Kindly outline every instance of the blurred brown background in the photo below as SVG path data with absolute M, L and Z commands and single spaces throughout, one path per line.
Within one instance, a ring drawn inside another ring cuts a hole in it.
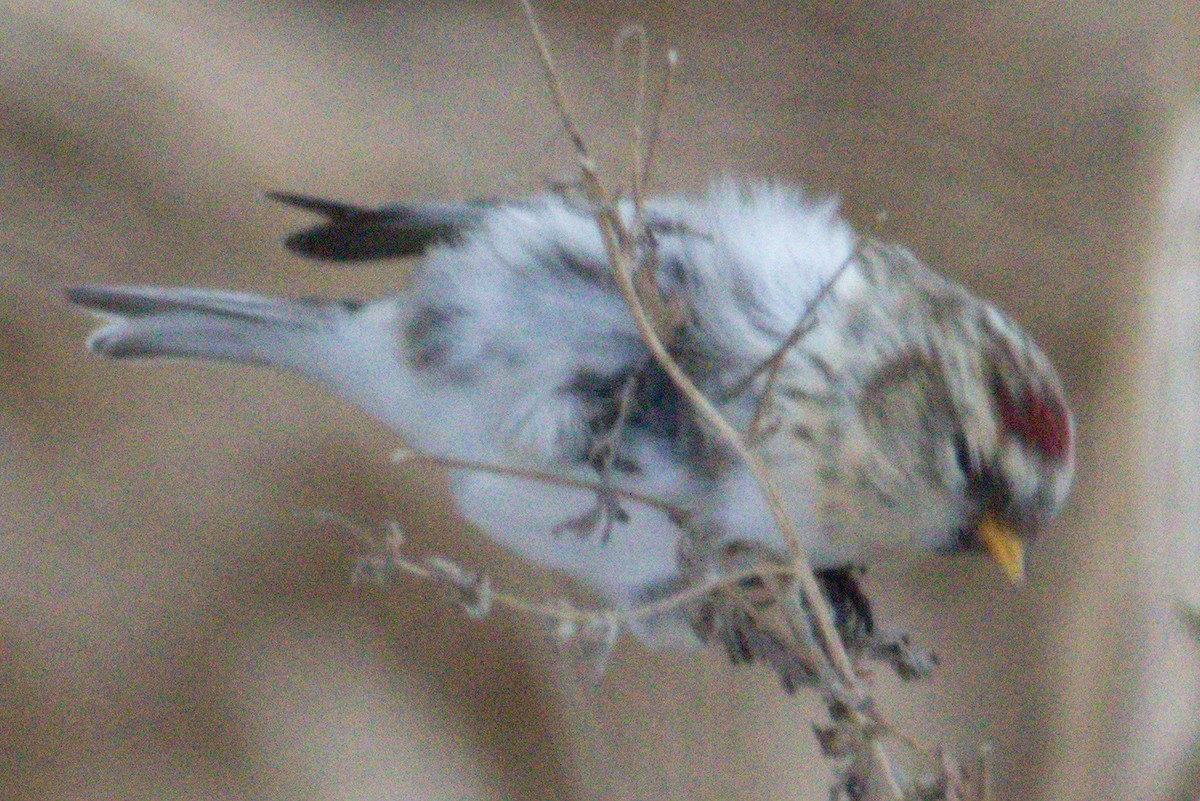
M 15 799 L 720 799 L 824 798 L 830 767 L 817 757 L 808 724 L 820 710 L 810 697 L 786 698 L 765 672 L 729 669 L 717 654 L 653 654 L 626 640 L 599 689 L 578 689 L 534 626 L 508 615 L 467 622 L 436 590 L 413 583 L 394 590 L 350 585 L 353 538 L 310 517 L 316 508 L 371 522 L 400 519 L 416 552 L 437 550 L 495 568 L 500 581 L 552 597 L 559 588 L 455 529 L 436 478 L 387 464 L 396 441 L 377 424 L 297 380 L 260 371 L 188 365 L 117 367 L 86 356 L 81 343 L 91 323 L 64 307 L 58 288 L 82 281 L 200 284 L 296 294 L 380 295 L 399 286 L 403 264 L 340 270 L 289 258 L 278 241 L 306 218 L 263 201 L 264 189 L 298 190 L 354 202 L 528 194 L 571 171 L 515 2 L 0 1 L 0 797 Z M 1118 3 L 801 3 L 544 3 L 544 20 L 587 130 L 608 165 L 621 158 L 628 84 L 614 88 L 610 64 L 614 33 L 627 22 L 646 24 L 656 53 L 671 44 L 683 57 L 660 145 L 659 189 L 696 189 L 718 172 L 779 176 L 839 195 L 859 227 L 898 240 L 1014 313 L 1046 346 L 1064 374 L 1081 427 L 1080 476 L 1068 513 L 1032 552 L 1028 586 L 1012 589 L 992 566 L 971 559 L 876 565 L 868 578 L 884 623 L 904 627 L 943 657 L 934 679 L 912 687 L 879 677 L 884 707 L 914 734 L 961 750 L 993 742 L 1002 799 L 1188 798 L 1185 756 L 1196 751 L 1200 652 L 1173 619 L 1173 601 L 1200 603 L 1200 324 L 1200 6 L 1191 1 Z

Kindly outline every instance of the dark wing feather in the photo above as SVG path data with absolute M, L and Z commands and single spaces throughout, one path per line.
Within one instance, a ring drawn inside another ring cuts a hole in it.
M 482 204 L 440 203 L 388 206 L 376 209 L 354 206 L 292 193 L 268 192 L 269 198 L 322 215 L 326 218 L 325 222 L 290 235 L 285 241 L 285 246 L 294 253 L 310 258 L 339 262 L 374 260 L 419 255 L 436 242 L 453 242 L 482 217 L 485 208 Z

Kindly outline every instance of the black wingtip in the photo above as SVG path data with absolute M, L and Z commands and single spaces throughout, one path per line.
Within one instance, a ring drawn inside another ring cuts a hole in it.
M 474 204 L 437 204 L 396 205 L 377 208 L 367 208 L 325 200 L 297 193 L 270 191 L 265 194 L 269 199 L 322 215 L 325 221 L 287 236 L 284 243 L 288 250 L 303 257 L 332 262 L 355 262 L 419 255 L 435 243 L 456 241 L 464 227 L 475 223 L 481 216 L 481 208 Z
M 370 216 L 377 213 L 373 210 L 348 204 L 340 203 L 297 193 L 274 191 L 268 191 L 264 194 L 268 199 L 325 216 L 331 221 L 342 221 Z
M 304 230 L 287 236 L 284 241 L 286 250 L 302 257 L 323 261 L 344 263 L 382 258 L 390 255 L 386 248 L 376 247 L 371 241 L 365 241 L 360 228 L 339 226 L 331 224 Z
M 371 229 L 371 224 L 384 216 L 378 210 L 340 203 L 297 193 L 274 191 L 266 191 L 265 196 L 272 200 L 321 215 L 326 219 L 326 223 L 289 235 L 284 242 L 286 249 L 300 256 L 324 261 L 341 262 L 356 261 L 371 257 L 372 250 L 360 242 L 362 231 Z

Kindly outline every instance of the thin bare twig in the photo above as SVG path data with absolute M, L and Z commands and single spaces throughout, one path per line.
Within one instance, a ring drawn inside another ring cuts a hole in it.
M 992 772 L 993 751 L 991 745 L 986 743 L 979 748 L 978 763 L 978 796 L 981 801 L 994 801 L 994 783 Z
M 633 142 L 630 155 L 631 189 L 635 212 L 640 212 L 644 207 L 645 193 L 653 171 L 653 163 L 661 128 L 661 123 L 670 94 L 674 74 L 679 62 L 678 52 L 673 49 L 667 51 L 661 82 L 653 103 L 647 106 L 649 79 L 649 46 L 647 32 L 642 25 L 630 25 L 618 32 L 615 45 L 615 73 L 619 77 L 622 51 L 630 41 L 637 45 L 636 58 L 635 95 L 632 125 L 633 133 Z
M 635 186 L 634 199 L 640 204 L 651 175 L 661 128 L 661 122 L 673 83 L 673 79 L 679 60 L 677 51 L 669 49 L 666 57 L 660 90 L 655 102 L 652 106 L 652 116 L 646 141 L 646 148 L 642 163 L 642 174 L 638 176 Z
M 568 136 L 576 153 L 588 157 L 585 141 L 574 123 L 573 118 L 568 109 L 566 97 L 547 42 L 538 22 L 530 0 L 520 0 L 533 38 L 539 51 L 539 62 L 543 68 L 544 75 L 550 88 L 560 120 L 565 125 Z
M 882 741 L 877 738 L 871 738 L 870 745 L 872 757 L 879 766 L 879 772 L 884 776 L 887 790 L 895 801 L 904 801 L 905 793 L 898 783 L 889 757 Z
M 650 125 L 650 139 L 646 139 L 646 100 L 648 81 L 648 46 L 646 30 L 641 26 L 633 25 L 622 29 L 617 36 L 615 46 L 615 81 L 619 79 L 621 54 L 627 43 L 632 42 L 636 44 L 635 98 L 632 119 L 632 144 L 630 158 L 633 218 L 625 234 L 625 240 L 645 245 L 650 243 L 645 217 L 645 188 L 649 179 L 654 148 L 673 65 L 669 59 L 663 83 L 663 92 L 657 99 Z M 674 342 L 683 316 L 664 302 L 657 288 L 657 260 L 653 245 L 645 248 L 641 258 L 635 258 L 634 281 L 636 289 L 656 333 L 668 345 Z
M 627 623 L 657 617 L 701 599 L 715 590 L 753 579 L 772 580 L 778 577 L 791 576 L 793 571 L 789 565 L 757 564 L 709 577 L 665 598 L 615 611 L 609 608 L 583 609 L 559 602 L 551 603 L 531 600 L 511 593 L 489 589 L 491 604 L 557 622 L 578 623 L 613 617 Z M 426 557 L 423 562 L 414 561 L 403 554 L 404 537 L 397 523 L 388 523 L 388 535 L 385 539 L 386 559 L 383 563 L 370 559 L 364 560 L 362 570 L 383 567 L 393 569 L 418 578 L 435 580 L 458 587 L 468 584 L 473 586 L 486 574 L 482 571 L 468 571 L 447 558 L 436 555 Z M 314 510 L 310 513 L 319 521 L 342 526 L 370 549 L 375 549 L 378 544 L 377 538 L 345 516 L 321 510 Z
M 405 447 L 393 455 L 393 462 L 399 463 L 411 458 L 420 458 L 449 470 L 462 470 L 494 474 L 527 480 L 543 484 L 573 488 L 600 494 L 608 493 L 661 511 L 678 524 L 688 518 L 687 511 L 658 498 L 607 484 L 602 481 L 590 481 L 550 472 L 511 466 L 497 463 L 466 460 L 432 455 Z
M 903 779 L 894 768 L 884 738 L 904 746 L 927 761 L 931 756 L 894 730 L 879 716 L 859 679 L 834 622 L 832 611 L 806 556 L 799 537 L 765 465 L 752 448 L 785 356 L 812 327 L 815 313 L 858 252 L 845 261 L 819 292 L 776 352 L 743 382 L 746 386 L 766 369 L 767 373 L 762 400 L 745 435 L 734 428 L 677 363 L 669 350 L 683 318 L 678 309 L 666 303 L 658 286 L 653 237 L 647 228 L 643 198 L 676 57 L 671 51 L 661 95 L 655 105 L 648 139 L 644 130 L 648 56 L 645 29 L 625 29 L 617 39 L 617 58 L 627 41 L 637 41 L 638 64 L 631 163 L 633 199 L 632 215 L 623 215 L 601 181 L 595 163 L 570 110 L 562 82 L 530 0 L 520 0 L 560 120 L 575 153 L 585 195 L 591 205 L 615 281 L 652 356 L 697 413 L 744 462 L 759 484 L 792 562 L 787 565 L 755 564 L 753 568 L 721 570 L 671 596 L 619 612 L 608 612 L 604 620 L 644 620 L 706 599 L 725 598 L 753 627 L 763 623 L 752 602 L 735 591 L 743 580 L 758 579 L 777 601 L 793 644 L 809 653 L 814 674 L 825 693 L 835 726 L 825 731 L 827 741 L 845 743 L 855 758 L 834 794 L 858 797 L 849 782 L 882 773 L 881 790 L 895 801 L 903 801 L 911 791 L 923 798 L 990 799 L 990 773 L 984 756 L 972 781 L 947 758 L 939 765 L 937 785 L 922 785 L 912 776 Z M 600 623 L 603 613 L 567 612 L 562 605 L 535 604 L 495 592 L 485 583 L 488 598 L 563 622 L 573 633 L 580 622 Z M 605 474 L 598 485 L 527 471 L 441 460 L 448 467 L 478 469 L 611 493 Z M 455 567 L 442 565 L 432 573 L 455 584 L 469 602 L 475 599 L 481 581 Z M 622 495 L 666 512 L 682 526 L 687 514 L 655 499 L 620 491 Z M 776 653 L 768 632 L 754 643 L 741 643 L 745 657 Z M 612 647 L 615 629 L 600 627 L 602 652 Z M 615 425 L 622 426 L 631 396 L 626 386 Z M 783 590 L 783 579 L 797 582 L 799 594 Z M 876 653 L 855 639 L 856 653 Z M 614 454 L 605 454 L 604 475 Z M 892 664 L 903 670 L 902 656 Z
M 786 356 L 815 325 L 814 317 L 821 303 L 829 296 L 837 282 L 847 269 L 856 259 L 858 252 L 857 247 L 842 263 L 826 283 L 822 285 L 790 333 L 770 357 L 737 383 L 728 394 L 733 398 L 748 390 L 753 380 L 766 369 L 767 375 L 763 391 L 753 417 L 747 428 L 747 438 L 752 442 L 758 439 L 763 418 L 767 411 L 776 382 Z
M 643 124 L 646 110 L 646 100 L 648 76 L 648 49 L 647 34 L 645 28 L 639 25 L 629 25 L 619 31 L 614 44 L 614 78 L 619 81 L 622 55 L 625 47 L 631 41 L 636 47 L 635 93 L 632 120 L 632 144 L 630 156 L 632 187 L 635 208 L 640 208 L 643 199 L 642 182 L 647 173 L 643 160 L 645 149 Z
M 520 0 L 563 126 L 574 148 L 582 174 L 586 197 L 593 205 L 607 255 L 620 290 L 634 317 L 639 333 L 654 358 L 705 421 L 728 443 L 749 468 L 763 491 L 774 520 L 794 562 L 798 584 L 816 622 L 821 643 L 838 675 L 843 693 L 858 706 L 866 699 L 833 621 L 833 616 L 777 490 L 762 461 L 751 451 L 743 437 L 704 395 L 669 353 L 647 315 L 633 279 L 636 269 L 629 234 L 601 181 L 583 138 L 571 115 L 558 73 L 530 0 Z

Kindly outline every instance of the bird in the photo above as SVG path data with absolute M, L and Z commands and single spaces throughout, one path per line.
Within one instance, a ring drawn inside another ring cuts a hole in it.
M 746 555 L 786 561 L 787 546 L 751 467 L 694 406 L 646 345 L 615 278 L 594 204 L 563 191 L 513 201 L 406 203 L 372 209 L 285 192 L 270 197 L 321 217 L 320 222 L 286 238 L 286 248 L 301 256 L 332 262 L 416 258 L 403 289 L 375 301 L 288 299 L 198 288 L 86 285 L 66 289 L 68 301 L 103 318 L 86 343 L 92 352 L 116 360 L 170 357 L 268 366 L 305 376 L 374 416 L 412 448 L 444 463 L 459 512 L 477 528 L 526 560 L 568 574 L 624 610 L 653 603 L 696 584 Z M 722 178 L 696 193 L 612 205 L 663 313 L 662 340 L 671 357 L 743 438 L 769 475 L 809 561 L 837 585 L 845 570 L 902 551 L 990 554 L 1014 581 L 1023 576 L 1025 547 L 1064 506 L 1074 472 L 1075 424 L 1060 380 L 1045 353 L 1008 315 L 927 266 L 903 246 L 859 234 L 841 215 L 836 198 L 814 196 L 784 182 Z M 635 634 L 651 644 L 696 641 L 696 615 L 665 614 L 633 623 Z

